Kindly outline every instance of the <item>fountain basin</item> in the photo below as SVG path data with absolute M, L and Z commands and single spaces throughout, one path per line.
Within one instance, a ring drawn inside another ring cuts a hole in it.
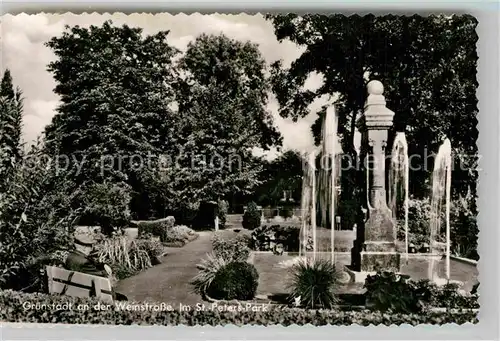
M 289 292 L 288 286 L 291 280 L 288 269 L 280 267 L 279 263 L 288 260 L 290 261 L 298 255 L 291 253 L 284 255 L 275 255 L 270 252 L 252 252 L 250 259 L 257 269 L 259 276 L 258 294 L 283 294 Z M 415 280 L 428 279 L 428 266 L 432 257 L 436 262 L 437 278 L 446 278 L 445 261 L 441 255 L 431 254 L 410 254 L 406 263 L 404 253 L 401 257 L 401 266 L 400 273 L 408 275 Z M 450 259 L 450 277 L 452 281 L 457 281 L 464 284 L 460 288 L 469 293 L 474 285 L 478 282 L 478 271 L 476 266 L 459 260 Z M 335 261 L 336 265 L 351 273 L 351 283 L 346 284 L 339 287 L 339 292 L 348 292 L 357 293 L 363 291 L 364 280 L 368 274 L 374 274 L 374 272 L 355 272 L 347 268 L 351 262 L 351 258 L 349 253 L 335 253 Z M 319 252 L 315 257 L 330 259 L 331 256 L 329 252 Z
M 361 254 L 361 271 L 370 272 L 377 271 L 378 269 L 390 271 L 399 272 L 401 263 L 401 253 L 394 251 L 362 251 Z

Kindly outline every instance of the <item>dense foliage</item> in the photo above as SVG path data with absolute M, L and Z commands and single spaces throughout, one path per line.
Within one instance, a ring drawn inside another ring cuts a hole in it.
M 372 276 L 367 276 L 364 287 L 367 289 L 366 295 L 367 303 L 372 309 L 383 311 L 388 311 L 400 313 L 418 313 L 423 311 L 430 307 L 456 308 L 463 309 L 478 309 L 479 307 L 477 294 L 460 293 L 456 284 L 450 284 L 440 287 L 428 280 L 415 281 L 410 279 L 409 276 L 401 275 L 386 271 L 382 271 Z
M 477 241 L 478 229 L 476 216 L 473 209 L 468 206 L 472 202 L 466 198 L 459 197 L 459 199 L 452 201 L 450 209 L 450 228 L 451 252 L 459 256 L 476 260 L 480 257 L 477 252 Z M 419 199 L 411 198 L 409 201 L 408 225 L 409 231 L 409 244 L 414 244 L 418 250 L 425 244 L 429 245 L 431 207 L 429 198 Z M 445 242 L 445 232 L 446 224 L 444 207 L 440 213 L 441 218 L 440 230 L 435 238 L 439 242 Z M 404 240 L 404 211 L 399 209 L 398 230 L 398 239 Z
M 68 177 L 58 172 L 53 160 L 44 157 L 43 144 L 38 141 L 24 152 L 21 140 L 21 134 L 23 110 L 23 100 L 20 88 L 14 89 L 11 73 L 7 69 L 3 76 L 0 87 L 0 257 L 0 288 L 9 288 L 26 291 L 43 290 L 43 269 L 45 265 L 59 265 L 64 259 L 64 254 L 72 247 L 72 234 L 74 226 L 81 213 L 75 199 L 81 192 L 80 188 L 74 185 Z
M 302 186 L 302 179 L 303 171 L 302 166 L 303 160 L 299 152 L 294 150 L 288 150 L 271 161 L 263 160 L 264 167 L 260 175 L 262 183 L 255 191 L 255 201 L 262 206 L 269 206 L 273 207 L 300 203 Z M 285 202 L 284 191 L 288 194 Z
M 129 204 L 130 204 L 130 187 L 125 183 L 115 183 L 105 182 L 103 183 L 94 183 L 86 186 L 81 199 L 81 203 L 83 208 L 82 217 L 79 224 L 88 225 L 96 225 L 101 226 L 101 231 L 108 236 L 117 231 L 122 227 L 127 226 L 131 219 Z
M 29 290 L 36 288 L 41 284 L 39 270 L 45 265 L 57 261 L 56 253 L 70 249 L 72 244 L 72 232 L 81 212 L 75 205 L 75 198 L 78 194 L 78 190 L 70 193 L 67 188 L 73 187 L 70 180 L 57 174 L 56 170 L 50 165 L 48 160 L 41 158 L 39 148 L 35 145 L 27 154 L 23 163 L 15 163 L 11 176 L 6 179 L 8 185 L 4 192 L 0 193 L 0 258 L 0 287 L 15 288 Z
M 312 309 L 317 308 L 331 309 L 339 301 L 334 291 L 338 287 L 339 273 L 334 264 L 329 260 L 319 258 L 315 260 L 302 260 L 292 266 L 290 270 L 291 274 L 290 293 L 290 297 L 295 300 L 296 298 L 301 306 Z
M 55 93 L 60 95 L 62 103 L 57 109 L 58 113 L 46 130 L 47 149 L 50 154 L 63 154 L 71 160 L 68 170 L 79 184 L 87 179 L 97 183 L 108 181 L 115 183 L 126 182 L 131 188 L 131 212 L 135 219 L 161 218 L 172 214 L 183 224 L 192 219 L 201 202 L 216 201 L 227 196 L 249 194 L 258 183 L 258 175 L 261 165 L 251 152 L 254 147 L 268 148 L 281 142 L 281 137 L 273 125 L 271 116 L 266 107 L 269 84 L 266 77 L 266 65 L 257 47 L 251 43 L 232 40 L 222 35 L 216 36 L 201 35 L 189 44 L 186 52 L 174 61 L 179 52 L 167 43 L 168 32 L 160 32 L 153 35 L 143 35 L 141 29 L 126 26 L 116 27 L 109 21 L 100 26 L 67 28 L 61 37 L 54 37 L 47 44 L 58 58 L 48 65 L 57 83 Z
M 167 240 L 168 229 L 173 227 L 175 223 L 175 218 L 170 216 L 165 218 L 156 220 L 145 221 L 141 221 L 133 222 L 133 224 L 137 226 L 138 230 L 139 237 L 142 237 L 146 235 L 151 235 L 155 237 L 159 237 L 161 242 L 166 242 Z
M 125 236 L 113 236 L 115 237 L 105 239 L 95 246 L 95 250 L 96 256 L 99 263 L 106 264 L 110 266 L 113 271 L 114 276 L 119 280 L 136 274 L 141 271 L 151 267 L 159 262 L 158 258 L 164 251 L 162 244 L 151 239 L 144 239 L 130 240 Z
M 253 250 L 260 251 L 271 251 L 276 254 L 281 254 L 284 252 L 299 252 L 300 227 L 275 225 L 270 226 L 264 225 L 254 230 L 251 235 L 251 246 Z
M 280 114 L 297 119 L 309 113 L 308 105 L 319 96 L 340 93 L 336 101 L 339 114 L 339 128 L 344 152 L 351 153 L 353 149 L 353 141 L 356 120 L 363 111 L 366 94 L 367 78 L 380 80 L 384 85 L 388 105 L 395 113 L 395 131 L 406 131 L 411 154 L 421 156 L 418 160 L 425 160 L 425 151 L 432 153 L 444 134 L 449 137 L 455 150 L 471 158 L 467 160 L 456 158 L 456 162 L 465 161 L 468 166 L 473 166 L 478 132 L 476 128 L 477 116 L 476 80 L 477 54 L 476 48 L 477 36 L 475 29 L 478 21 L 469 15 L 440 16 L 377 16 L 373 15 L 357 16 L 308 14 L 301 16 L 292 13 L 280 15 L 269 15 L 279 42 L 288 39 L 305 48 L 301 56 L 287 69 L 278 61 L 273 67 L 273 88 L 280 103 Z M 475 186 L 476 176 L 474 169 L 459 170 L 457 166 L 454 173 L 455 189 L 466 193 L 468 186 Z M 419 198 L 432 169 L 413 168 L 411 177 L 412 191 Z M 320 73 L 323 77 L 323 84 L 314 90 L 303 87 L 310 73 Z M 319 136 L 320 129 L 314 133 Z
M 230 262 L 244 262 L 248 260 L 250 254 L 249 241 L 249 237 L 244 235 L 239 235 L 236 237 L 229 239 L 224 238 L 217 234 L 216 234 L 212 241 L 212 247 L 214 252 L 217 256 L 222 258 Z
M 20 161 L 22 157 L 21 135 L 22 129 L 23 102 L 22 93 L 18 87 L 15 91 L 12 81 L 12 77 L 8 68 L 4 73 L 0 85 L 0 174 L 0 191 L 4 191 L 7 185 L 6 180 L 11 176 L 16 163 Z
M 254 298 L 257 289 L 259 276 L 254 265 L 244 262 L 232 261 L 218 271 L 215 276 L 207 291 L 208 296 L 215 299 L 228 300 L 250 300 Z
M 339 133 L 343 152 L 355 161 L 354 140 L 357 119 L 363 113 L 366 96 L 366 85 L 369 80 L 376 79 L 383 83 L 388 107 L 395 112 L 393 133 L 404 130 L 407 139 L 412 166 L 410 172 L 410 193 L 419 199 L 429 196 L 429 181 L 433 168 L 434 156 L 444 135 L 450 139 L 453 150 L 452 196 L 456 198 L 470 192 L 469 201 L 472 216 L 478 214 L 475 205 L 477 190 L 477 107 L 476 88 L 477 48 L 476 18 L 468 15 L 397 16 L 393 15 L 381 16 L 370 15 L 358 16 L 307 14 L 302 16 L 291 13 L 267 16 L 279 41 L 290 40 L 304 49 L 300 57 L 287 68 L 280 60 L 272 66 L 272 87 L 280 105 L 280 115 L 296 120 L 310 114 L 310 103 L 325 95 L 330 98 L 319 112 L 318 119 L 311 129 L 318 144 L 321 131 L 321 123 L 328 105 L 334 100 L 339 117 Z M 357 201 L 356 207 L 366 203 L 366 176 L 351 168 L 342 172 L 340 201 Z M 305 86 L 309 76 L 320 74 L 322 81 L 314 90 Z M 472 245 L 476 245 L 477 236 L 464 230 L 460 231 L 462 240 L 471 240 Z M 476 248 L 472 247 L 466 253 L 473 257 Z M 390 137 L 386 151 L 390 152 L 392 141 Z M 337 99 L 331 97 L 338 93 Z
M 166 233 L 166 240 L 164 241 L 164 245 L 172 247 L 180 247 L 184 246 L 187 242 L 191 241 L 197 238 L 198 236 L 195 231 L 188 227 L 184 225 L 177 225 L 167 228 Z
M 244 214 L 242 224 L 244 228 L 249 230 L 253 230 L 257 228 L 261 225 L 261 216 L 262 216 L 261 212 L 255 202 L 251 201 L 248 205 Z
M 167 44 L 167 31 L 143 37 L 141 28 L 119 27 L 112 26 L 110 22 L 105 22 L 101 27 L 93 26 L 86 28 L 75 26 L 67 29 L 61 36 L 52 38 L 47 44 L 58 58 L 49 64 L 48 69 L 53 75 L 57 83 L 54 92 L 59 95 L 62 103 L 57 109 L 58 113 L 46 130 L 47 152 L 53 155 L 66 155 L 71 161 L 68 171 L 73 172 L 76 181 L 91 180 L 99 183 L 105 180 L 133 182 L 136 173 L 141 167 L 140 163 L 145 161 L 148 154 L 158 155 L 172 136 L 170 118 L 173 112 L 167 108 L 173 97 L 172 57 L 178 52 Z M 80 169 L 75 169 L 78 161 L 82 162 Z
M 216 252 L 211 252 L 204 258 L 201 261 L 197 266 L 199 271 L 195 277 L 191 280 L 190 284 L 192 285 L 194 293 L 198 294 L 205 298 L 209 289 L 211 285 L 218 273 L 224 269 L 231 260 L 220 256 L 215 253 Z M 233 258 L 231 254 L 229 258 Z

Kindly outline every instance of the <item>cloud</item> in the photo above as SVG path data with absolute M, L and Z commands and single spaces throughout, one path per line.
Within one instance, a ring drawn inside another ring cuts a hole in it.
M 182 51 L 201 33 L 214 34 L 224 34 L 233 39 L 257 43 L 263 56 L 269 64 L 281 58 L 286 66 L 301 55 L 303 49 L 288 41 L 280 43 L 276 39 L 271 23 L 265 20 L 262 15 L 226 15 L 222 14 L 204 15 L 198 13 L 190 15 L 183 14 L 171 15 L 167 13 L 155 14 L 96 14 L 70 14 L 6 15 L 2 16 L 2 23 L 1 27 L 3 67 L 11 70 L 15 85 L 19 86 L 23 91 L 25 100 L 24 138 L 28 141 L 36 139 L 53 117 L 59 98 L 52 91 L 55 86 L 55 81 L 47 70 L 47 64 L 55 58 L 51 50 L 43 45 L 52 37 L 60 35 L 63 31 L 66 24 L 70 26 L 79 25 L 85 27 L 92 25 L 101 25 L 104 21 L 111 20 L 115 26 L 126 24 L 132 27 L 142 27 L 144 34 L 153 34 L 159 31 L 169 30 L 168 42 Z M 310 128 L 316 117 L 314 113 L 296 123 L 278 116 L 278 105 L 275 99 L 271 98 L 268 109 L 273 113 L 276 125 L 284 137 L 284 149 L 310 150 L 313 141 Z M 310 89 L 318 88 L 322 83 L 321 75 L 311 75 L 306 85 Z M 321 105 L 314 104 L 311 108 L 316 111 Z
M 10 69 L 14 84 L 22 89 L 24 98 L 24 140 L 28 142 L 36 139 L 43 129 L 51 120 L 55 113 L 54 109 L 59 97 L 51 91 L 55 86 L 55 81 L 46 69 L 48 63 L 54 60 L 54 55 L 50 49 L 44 45 L 50 38 L 63 32 L 64 26 L 64 20 L 53 23 L 49 22 L 48 18 L 43 15 L 31 15 L 21 14 L 16 16 L 8 15 L 2 16 L 2 55 L 3 63 L 2 68 Z

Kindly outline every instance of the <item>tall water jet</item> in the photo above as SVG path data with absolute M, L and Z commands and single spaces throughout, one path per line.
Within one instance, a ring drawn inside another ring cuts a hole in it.
M 317 187 L 316 180 L 316 152 L 311 152 L 309 162 L 311 168 L 312 182 L 311 189 L 312 187 L 310 212 L 311 220 L 311 225 L 313 244 L 313 259 L 316 260 L 317 247 L 316 226 L 317 222 L 316 213 L 317 208 L 316 203 L 316 185 Z
M 449 139 L 445 138 L 436 155 L 432 177 L 432 192 L 431 201 L 430 224 L 430 251 L 435 254 L 436 247 L 436 236 L 441 230 L 441 217 L 443 200 L 445 202 L 446 243 L 446 278 L 449 282 L 450 276 L 450 227 L 451 183 L 451 168 L 452 164 L 451 155 L 451 144 Z M 436 281 L 435 260 L 431 255 L 428 272 L 429 279 Z
M 314 164 L 315 163 L 311 164 L 311 154 L 307 155 L 303 155 L 303 179 L 302 183 L 301 204 L 302 219 L 301 234 L 301 239 L 299 251 L 299 256 L 306 256 L 307 252 L 308 244 L 311 234 L 311 211 L 312 197 L 314 181 L 314 172 L 315 174 Z M 312 159 L 314 160 L 314 156 Z
M 328 223 L 326 218 L 328 210 L 330 214 L 329 221 L 331 228 L 331 246 L 331 259 L 334 263 L 335 225 L 336 201 L 337 168 L 336 165 L 340 146 L 337 135 L 337 131 L 338 117 L 337 117 L 335 108 L 332 104 L 327 110 L 323 127 L 322 163 L 321 161 L 323 181 L 322 185 L 319 189 L 323 198 L 322 208 L 322 224 L 324 228 Z
M 408 223 L 409 201 L 409 170 L 408 147 L 406 138 L 404 132 L 398 132 L 395 137 L 391 155 L 391 164 L 389 176 L 389 207 L 392 211 L 394 220 L 397 220 L 399 212 L 398 211 L 398 199 L 404 198 L 404 217 L 405 239 L 405 248 L 406 262 L 408 262 Z
M 316 165 L 316 154 L 314 151 L 304 156 L 303 162 L 303 180 L 301 202 L 302 215 L 301 238 L 299 253 L 299 256 L 306 256 L 307 254 L 309 243 L 312 234 L 313 257 L 315 258 L 317 250 L 316 245 Z

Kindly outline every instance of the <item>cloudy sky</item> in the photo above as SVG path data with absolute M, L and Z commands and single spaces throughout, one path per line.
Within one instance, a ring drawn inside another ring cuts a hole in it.
M 282 58 L 287 65 L 299 57 L 303 50 L 292 42 L 279 43 L 276 39 L 271 25 L 262 16 L 234 15 L 203 15 L 135 14 L 131 15 L 115 14 L 93 14 L 77 15 L 70 14 L 58 15 L 3 15 L 0 28 L 1 48 L 1 63 L 2 71 L 6 68 L 11 70 L 15 86 L 19 86 L 23 91 L 25 98 L 24 137 L 26 141 L 31 141 L 39 135 L 54 115 L 59 98 L 52 91 L 55 85 L 52 75 L 46 71 L 47 64 L 55 58 L 51 50 L 43 45 L 49 38 L 62 34 L 65 25 L 78 25 L 82 26 L 99 25 L 108 20 L 112 20 L 115 25 L 127 24 L 133 27 L 141 27 L 147 35 L 163 30 L 170 30 L 169 42 L 181 50 L 185 50 L 189 42 L 202 33 L 225 34 L 231 38 L 244 41 L 249 40 L 259 45 L 261 53 L 269 63 Z M 310 127 L 316 118 L 315 111 L 328 99 L 322 98 L 311 105 L 312 114 L 296 123 L 290 120 L 280 118 L 277 112 L 278 104 L 272 97 L 268 105 L 275 118 L 275 123 L 283 135 L 285 149 L 309 150 L 313 143 Z M 305 87 L 315 88 L 321 85 L 322 80 L 320 75 L 311 75 Z

